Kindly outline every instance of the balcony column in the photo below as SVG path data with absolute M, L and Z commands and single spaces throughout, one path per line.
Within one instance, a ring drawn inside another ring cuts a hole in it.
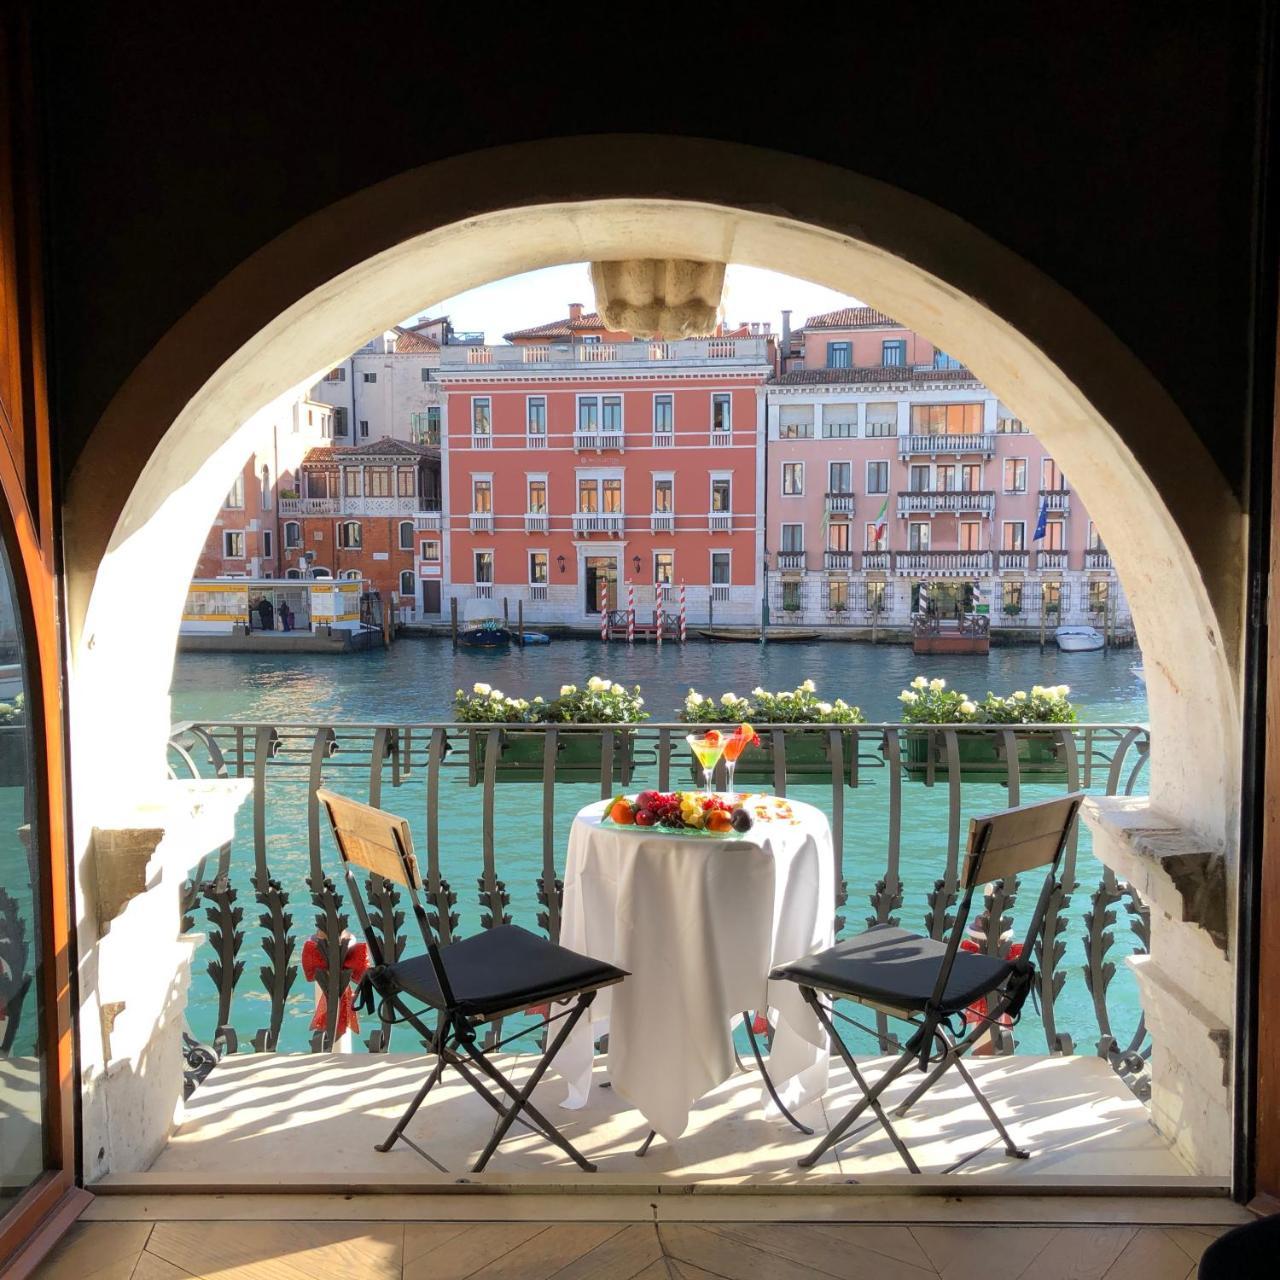
M 997 427 L 998 402 L 995 397 L 990 397 L 983 400 L 983 433 L 988 435 L 995 434 Z

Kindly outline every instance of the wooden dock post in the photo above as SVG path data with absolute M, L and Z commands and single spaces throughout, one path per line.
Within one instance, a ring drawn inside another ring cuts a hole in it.
M 523 648 L 525 643 L 524 636 L 523 607 L 523 601 L 522 599 L 517 602 L 517 620 L 518 642 L 519 647 Z
M 504 596 L 502 601 L 503 607 L 504 629 L 510 632 L 509 602 L 507 597 Z
M 451 626 L 452 646 L 455 651 L 458 646 L 458 604 L 457 597 L 455 596 L 450 599 Z
M 708 612 L 708 630 L 714 630 L 714 586 L 709 588 Z
M 1045 645 L 1046 634 L 1045 631 L 1045 606 L 1042 596 L 1039 629 L 1039 646 L 1042 652 Z

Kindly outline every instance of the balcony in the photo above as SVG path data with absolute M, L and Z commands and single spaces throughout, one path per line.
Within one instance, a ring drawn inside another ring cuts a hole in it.
M 624 450 L 624 435 L 621 430 L 599 431 L 589 431 L 575 430 L 573 437 L 573 445 L 576 452 L 592 451 L 599 452 Z
M 992 572 L 992 555 L 991 551 L 973 552 L 945 551 L 908 551 L 896 553 L 895 570 L 901 576 L 968 577 Z
M 713 511 L 708 514 L 708 527 L 711 532 L 731 532 L 733 527 L 733 513 L 725 511 Z
M 1102 548 L 1095 550 L 1087 550 L 1084 554 L 1084 564 L 1086 570 L 1103 570 L 1112 571 L 1114 567 L 1110 553 Z
M 467 372 L 522 371 L 529 365 L 563 370 L 588 367 L 620 366 L 636 370 L 644 366 L 684 366 L 695 365 L 768 367 L 771 362 L 768 337 L 760 336 L 748 338 L 723 338 L 607 343 L 548 342 L 529 345 L 466 346 L 451 344 L 442 348 L 440 354 L 440 373 L 442 377 L 465 376 Z
M 1070 491 L 1062 488 L 1056 489 L 1040 490 L 1040 498 L 1047 512 L 1069 514 L 1070 508 Z
M 604 533 L 617 535 L 623 533 L 625 518 L 621 513 L 578 512 L 573 514 L 573 531 L 576 535 Z
M 778 570 L 805 570 L 807 566 L 807 555 L 803 550 L 793 552 L 778 552 L 776 558 Z
M 652 437 L 652 447 L 657 448 L 669 448 L 674 447 L 675 439 L 673 431 L 654 431 Z
M 547 446 L 547 437 L 545 433 L 526 432 L 526 448 L 531 450 L 536 449 L 545 449 Z
M 653 512 L 650 517 L 651 529 L 652 533 L 673 533 L 675 529 L 675 516 L 673 512 Z
M 420 499 L 415 496 L 381 496 L 364 495 L 360 496 L 345 496 L 340 500 L 340 514 L 354 516 L 416 515 L 420 507 Z
M 710 588 L 710 598 L 713 603 L 728 603 L 730 599 L 731 588 L 729 584 L 712 584 Z
M 732 431 L 723 429 L 713 429 L 710 434 L 710 443 L 712 447 L 730 447 L 733 443 L 733 436 Z
M 891 552 L 884 550 L 878 551 L 865 551 L 862 556 L 862 571 L 885 572 L 890 570 L 892 562 Z
M 825 510 L 830 514 L 836 514 L 853 515 L 855 510 L 855 494 L 845 491 L 837 491 L 825 493 Z
M 1030 560 L 1030 552 L 1024 551 L 998 551 L 998 567 L 1000 571 L 1024 571 L 1029 568 Z
M 471 533 L 492 533 L 494 529 L 494 517 L 492 512 L 471 512 L 469 516 L 469 527 Z
M 544 534 L 549 531 L 549 515 L 544 511 L 539 512 L 527 512 L 524 516 L 524 525 L 526 533 L 535 533 Z
M 474 599 L 493 599 L 493 584 L 490 582 L 474 583 L 472 590 Z
M 548 597 L 548 587 L 546 583 L 535 583 L 528 586 L 528 598 L 531 603 L 543 603 L 547 601 Z
M 995 492 L 986 490 L 948 490 L 921 492 L 898 492 L 897 513 L 900 518 L 916 514 L 960 514 L 969 513 L 989 515 L 994 511 Z
M 419 510 L 414 513 L 415 525 L 416 530 L 420 532 L 439 532 L 442 528 L 442 514 L 439 509 L 431 510 Z
M 470 445 L 473 450 L 487 450 L 492 448 L 493 442 L 492 434 L 488 432 L 476 432 L 472 431 L 470 439 Z
M 838 551 L 826 550 L 823 554 L 823 566 L 826 571 L 851 571 L 854 567 L 855 554 L 850 551 Z
M 930 456 L 947 455 L 980 454 L 989 458 L 994 452 L 996 437 L 990 433 L 982 433 L 962 435 L 910 433 L 899 438 L 899 453 L 901 458 L 911 455 L 926 455 Z
M 340 514 L 340 499 L 327 497 L 287 498 L 278 499 L 281 516 L 323 516 Z
M 1044 571 L 1064 571 L 1068 569 L 1068 552 L 1059 550 L 1047 551 L 1036 551 L 1037 569 Z
M 186 724 L 175 728 L 173 758 L 205 778 L 223 771 L 254 791 L 218 864 L 197 872 L 183 890 L 182 911 L 212 925 L 194 960 L 186 1016 L 196 1038 L 225 1052 L 195 1085 L 181 1121 L 148 1171 L 125 1176 L 131 1190 L 225 1182 L 269 1188 L 286 1161 L 290 1184 L 319 1191 L 336 1186 L 444 1188 L 458 1179 L 502 1187 L 571 1184 L 574 1189 L 680 1187 L 726 1179 L 814 1189 L 886 1175 L 901 1182 L 898 1155 L 879 1133 L 843 1147 L 808 1173 L 794 1164 L 815 1140 L 762 1113 L 758 1076 L 734 1074 L 694 1105 L 689 1129 L 679 1143 L 658 1142 L 643 1162 L 634 1155 L 647 1125 L 607 1082 L 607 1059 L 598 1054 L 591 1098 L 571 1119 L 570 1138 L 600 1166 L 600 1175 L 581 1174 L 536 1133 L 519 1132 L 500 1148 L 488 1175 L 464 1175 L 492 1130 L 493 1112 L 451 1072 L 444 1075 L 408 1131 L 445 1173 L 405 1148 L 381 1155 L 372 1146 L 420 1086 L 430 1060 L 413 1038 L 370 1013 L 345 1052 L 332 1053 L 338 1000 L 314 1033 L 312 989 L 295 967 L 304 942 L 318 929 L 321 951 L 341 955 L 346 919 L 334 903 L 338 861 L 328 839 L 296 848 L 274 838 L 311 810 L 316 783 L 352 788 L 410 821 L 419 851 L 432 926 L 447 939 L 455 902 L 467 935 L 505 915 L 556 940 L 560 935 L 565 821 L 582 800 L 581 787 L 543 786 L 543 763 L 531 760 L 527 779 L 502 786 L 475 765 L 480 742 L 496 746 L 501 728 L 448 723 L 381 726 L 298 724 Z M 967 1060 L 1033 1158 L 1016 1162 L 992 1145 L 985 1119 L 958 1079 L 945 1083 L 900 1123 L 927 1176 L 956 1170 L 956 1194 L 972 1180 L 1060 1188 L 1062 1179 L 1179 1179 L 1185 1172 L 1138 1097 L 1150 1041 L 1140 1026 L 1132 1049 L 1133 981 L 1123 959 L 1143 950 L 1140 903 L 1133 889 L 1095 863 L 1083 842 L 1065 869 L 1081 888 L 1050 900 L 1046 932 L 1081 963 L 1046 952 L 1036 985 L 1040 1006 L 1028 1003 L 1015 1030 L 997 1029 L 991 1054 Z M 1042 728 L 962 726 L 946 731 L 867 723 L 828 732 L 840 760 L 805 793 L 833 822 L 837 883 L 848 876 L 848 896 L 881 919 L 955 881 L 941 843 L 922 840 L 920 856 L 899 858 L 897 831 L 946 832 L 950 806 L 966 813 L 990 799 L 960 768 L 960 747 L 1044 737 Z M 612 762 L 628 760 L 628 790 L 677 787 L 688 766 L 673 750 L 690 726 L 650 721 L 644 725 L 532 726 L 526 732 L 603 737 L 604 789 L 613 792 Z M 1113 792 L 1145 770 L 1150 741 L 1143 726 L 1084 724 L 1055 727 L 1062 755 L 1074 758 L 1082 787 Z M 825 1105 L 812 1104 L 798 1117 L 820 1132 L 852 1102 L 856 1087 L 835 1058 Z M 392 887 L 375 913 L 373 928 L 388 950 L 406 932 L 410 955 L 421 951 L 413 930 L 403 930 L 404 895 Z M 544 1113 L 562 1122 L 563 1083 L 552 1074 L 533 1095 Z M 786 775 L 794 726 L 762 729 Z M 1024 791 L 1035 782 L 1011 748 L 1004 767 Z M 533 1059 L 504 1051 L 500 1065 L 521 1081 Z M 894 1108 L 920 1078 L 909 1073 L 886 1097 Z M 854 1042 L 860 1066 L 877 1062 L 874 1040 Z M 234 926 L 240 912 L 261 917 L 254 934 Z M 1125 1028 L 1124 1051 L 1109 1053 L 1113 1028 Z M 254 814 L 265 824 L 266 843 L 255 842 Z M 247 963 L 262 945 L 269 964 Z M 504 1035 L 528 1022 L 513 1014 Z

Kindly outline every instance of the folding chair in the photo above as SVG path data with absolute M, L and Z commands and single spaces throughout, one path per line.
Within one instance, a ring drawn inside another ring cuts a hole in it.
M 591 1005 L 597 991 L 628 976 L 625 971 L 558 946 L 522 928 L 505 924 L 441 947 L 435 939 L 419 895 L 422 885 L 406 820 L 322 788 L 315 793 L 327 812 L 344 866 L 346 883 L 374 962 L 367 979 L 381 1000 L 381 1013 L 390 1023 L 406 1022 L 422 1036 L 436 1059 L 433 1069 L 378 1151 L 389 1151 L 400 1139 L 443 1172 L 448 1171 L 403 1133 L 447 1065 L 452 1067 L 498 1115 L 495 1128 L 472 1170 L 480 1173 L 517 1119 L 560 1149 L 588 1173 L 596 1170 L 530 1101 L 534 1090 L 576 1024 Z M 356 866 L 395 883 L 407 890 L 427 954 L 391 962 L 383 953 L 381 939 L 372 925 L 355 873 Z M 557 1022 L 561 1023 L 526 1082 L 518 1088 L 489 1056 L 495 1048 Z M 528 1011 L 546 1005 L 548 1016 L 485 1051 L 477 1042 L 477 1030 L 504 1017 Z M 435 1027 L 428 1026 L 406 1000 L 418 1001 L 436 1012 Z M 551 1013 L 552 1004 L 571 1004 L 563 1013 Z
M 962 895 L 949 939 L 944 943 L 889 924 L 875 926 L 828 949 L 774 969 L 772 979 L 794 981 L 830 1036 L 863 1096 L 798 1164 L 807 1169 L 842 1140 L 863 1112 L 870 1108 L 911 1173 L 921 1171 L 879 1101 L 889 1086 L 914 1062 L 926 1076 L 893 1112 L 901 1117 L 954 1065 L 1012 1156 L 1024 1160 L 1030 1153 L 1019 1149 L 962 1060 L 965 1053 L 1005 1017 L 1016 1020 L 1035 980 L 1033 956 L 1051 898 L 1058 885 L 1059 866 L 1083 796 L 1075 793 L 972 820 L 962 876 Z M 989 881 L 1006 879 L 1042 866 L 1049 867 L 1018 960 L 960 951 L 976 888 Z M 887 1039 L 900 1055 L 870 1089 L 835 1025 L 835 1018 L 885 1038 L 835 1009 L 839 999 L 850 1000 L 914 1027 L 905 1044 L 891 1036 Z M 968 1034 L 953 1032 L 949 1020 L 983 1000 L 986 1010 Z M 972 1158 L 972 1154 L 947 1168 L 949 1173 Z

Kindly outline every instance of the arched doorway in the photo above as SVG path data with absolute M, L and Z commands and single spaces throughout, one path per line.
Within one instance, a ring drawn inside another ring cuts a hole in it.
M 850 293 L 934 338 L 1020 414 L 1031 419 L 1095 516 L 1126 584 L 1147 663 L 1153 734 L 1151 807 L 1233 864 L 1237 812 L 1242 524 L 1237 502 L 1189 426 L 1146 372 L 1094 318 L 1023 262 L 943 211 L 881 184 L 777 154 L 678 139 L 584 139 L 485 153 L 402 176 L 301 225 L 247 262 L 165 338 L 106 412 L 72 479 L 67 508 L 67 546 L 73 650 L 72 748 L 83 782 L 75 794 L 77 833 L 100 824 L 123 783 L 143 789 L 162 776 L 174 634 L 196 547 L 242 459 L 235 432 L 270 395 L 314 376 L 378 329 L 422 304 L 516 272 L 567 261 L 646 257 L 720 259 L 780 270 Z M 145 569 L 152 598 L 151 627 L 141 634 L 116 606 Z M 92 763 L 109 750 L 133 771 L 96 784 Z M 121 723 L 119 689 L 132 689 L 131 716 Z M 786 193 L 763 208 L 760 191 Z

